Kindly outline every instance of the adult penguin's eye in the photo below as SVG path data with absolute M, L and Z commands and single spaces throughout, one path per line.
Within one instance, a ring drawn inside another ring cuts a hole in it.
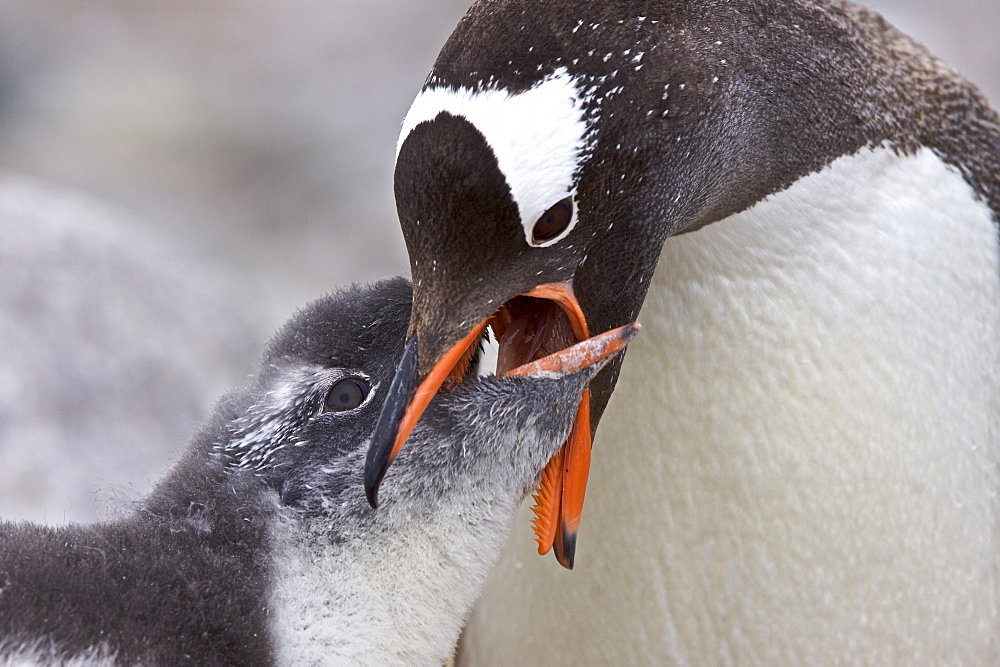
M 566 229 L 572 220 L 573 210 L 572 198 L 567 197 L 551 207 L 539 217 L 532 230 L 532 243 L 538 245 L 557 237 Z
M 356 409 L 363 403 L 370 390 L 369 384 L 360 378 L 344 378 L 333 385 L 326 396 L 324 407 L 324 412 L 343 412 Z

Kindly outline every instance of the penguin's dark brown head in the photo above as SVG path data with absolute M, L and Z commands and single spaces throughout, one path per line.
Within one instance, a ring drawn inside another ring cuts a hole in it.
M 654 226 L 642 226 L 660 212 L 621 213 L 633 203 L 618 200 L 619 191 L 634 184 L 634 174 L 616 168 L 645 158 L 642 144 L 628 145 L 628 160 L 617 162 L 597 140 L 604 99 L 616 85 L 608 77 L 621 58 L 602 62 L 600 71 L 588 74 L 570 52 L 528 55 L 549 60 L 522 70 L 513 57 L 499 79 L 471 81 L 466 53 L 450 52 L 447 45 L 427 85 L 416 99 L 402 127 L 395 173 L 395 195 L 414 280 L 414 307 L 409 334 L 417 347 L 409 371 L 397 375 L 398 400 L 388 404 L 378 431 L 385 443 L 383 459 L 375 461 L 368 478 L 373 489 L 434 395 L 451 378 L 461 376 L 471 352 L 485 335 L 499 342 L 498 373 L 636 319 L 662 240 L 659 230 L 636 248 L 634 242 Z M 552 512 L 560 516 L 556 556 L 570 568 L 587 476 L 591 438 L 612 390 L 621 361 L 620 355 L 595 379 L 581 404 L 574 433 L 563 454 L 569 463 L 558 475 L 563 489 Z M 564 39 L 538 40 L 542 43 L 566 45 Z

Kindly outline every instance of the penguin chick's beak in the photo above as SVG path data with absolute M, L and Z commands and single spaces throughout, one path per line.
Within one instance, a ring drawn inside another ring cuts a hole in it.
M 566 375 L 606 359 L 621 350 L 639 329 L 635 323 L 589 340 L 586 320 L 569 283 L 551 283 L 542 285 L 507 302 L 444 353 L 416 388 L 417 364 L 416 335 L 409 340 L 384 404 L 367 457 L 365 475 L 366 494 L 373 507 L 377 504 L 377 491 L 386 471 L 435 394 L 444 386 L 462 381 L 487 326 L 491 328 L 499 344 L 497 375 L 522 375 L 534 373 Z M 572 569 L 577 534 L 589 470 L 591 443 L 589 390 L 584 391 L 569 439 L 543 472 L 541 485 L 534 497 L 536 501 L 534 527 L 541 555 L 554 547 L 559 563 Z

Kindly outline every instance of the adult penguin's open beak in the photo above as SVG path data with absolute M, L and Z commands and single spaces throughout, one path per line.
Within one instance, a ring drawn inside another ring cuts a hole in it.
M 531 367 L 535 373 L 547 364 L 552 372 L 564 374 L 583 367 L 620 351 L 638 328 L 631 324 L 591 339 L 584 314 L 569 282 L 543 284 L 507 301 L 486 318 L 456 336 L 456 341 L 442 344 L 432 360 L 418 360 L 418 340 L 431 333 L 422 330 L 420 319 L 415 315 L 408 341 L 376 426 L 366 462 L 365 489 L 370 504 L 376 507 L 378 489 L 387 470 L 431 400 L 437 393 L 466 380 L 470 372 L 470 364 L 489 328 L 499 347 L 496 375 L 519 374 L 522 368 Z M 592 439 L 589 390 L 584 390 L 570 436 L 560 452 L 545 469 L 535 500 L 533 523 L 541 555 L 553 548 L 560 563 L 571 570 L 574 561 L 576 541 L 589 471 Z

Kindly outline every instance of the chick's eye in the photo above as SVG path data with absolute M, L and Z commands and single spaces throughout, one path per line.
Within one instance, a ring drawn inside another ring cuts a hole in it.
M 325 399 L 324 408 L 326 412 L 342 412 L 356 409 L 363 403 L 369 392 L 369 386 L 365 381 L 359 378 L 345 378 L 335 383 L 330 389 Z
M 560 235 L 568 226 L 572 220 L 573 208 L 572 199 L 567 197 L 549 208 L 536 222 L 532 230 L 532 243 L 537 245 L 553 239 Z

